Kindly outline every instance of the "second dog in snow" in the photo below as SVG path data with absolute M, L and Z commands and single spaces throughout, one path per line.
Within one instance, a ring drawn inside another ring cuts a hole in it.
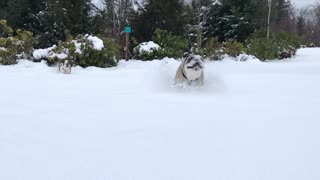
M 67 74 L 71 74 L 71 72 L 72 64 L 68 61 L 70 60 L 64 60 L 64 61 L 59 63 L 59 71 L 62 73 Z

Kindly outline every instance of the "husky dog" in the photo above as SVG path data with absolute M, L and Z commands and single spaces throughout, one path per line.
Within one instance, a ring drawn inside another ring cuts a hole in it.
M 198 55 L 190 54 L 185 58 L 179 67 L 176 73 L 175 79 L 175 83 L 178 84 L 185 84 L 185 83 L 189 85 L 203 86 L 204 84 L 204 74 L 203 70 L 204 68 L 204 62 L 202 57 Z
M 64 61 L 59 63 L 59 71 L 62 73 L 66 74 L 70 74 L 71 72 L 72 65 L 69 60 L 64 60 Z

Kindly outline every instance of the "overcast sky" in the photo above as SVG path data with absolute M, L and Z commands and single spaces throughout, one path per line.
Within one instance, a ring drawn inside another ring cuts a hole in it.
M 292 1 L 296 6 L 300 8 L 301 7 L 305 7 L 313 4 L 318 0 L 292 0 Z
M 308 6 L 313 4 L 317 1 L 319 1 L 320 3 L 320 0 L 291 0 L 294 4 L 295 6 L 299 8 Z M 102 1 L 100 0 L 92 0 L 96 5 L 101 6 L 100 2 Z M 142 0 L 135 0 L 138 1 L 144 1 Z M 184 0 L 187 1 L 192 1 L 190 0 Z

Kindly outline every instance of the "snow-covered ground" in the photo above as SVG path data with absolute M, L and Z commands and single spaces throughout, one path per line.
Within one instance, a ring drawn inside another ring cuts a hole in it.
M 320 158 L 320 49 L 300 49 L 296 58 L 289 60 L 262 63 L 258 61 L 236 62 L 230 60 L 206 63 L 206 84 L 204 88 L 189 88 L 181 89 L 170 86 L 179 62 L 172 59 L 151 62 L 129 61 L 121 61 L 118 67 L 110 69 L 86 68 L 88 69 L 75 68 L 72 75 L 59 74 L 56 68 L 47 67 L 43 62 L 37 64 L 22 60 L 16 66 L 0 66 L 0 180 L 7 180 L 320 180 Z

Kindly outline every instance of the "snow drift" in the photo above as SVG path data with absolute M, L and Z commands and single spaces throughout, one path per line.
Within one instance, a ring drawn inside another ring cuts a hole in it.
M 1 95 L 0 100 L 0 180 L 41 180 L 45 179 L 58 180 L 86 180 L 90 179 L 135 180 L 193 179 L 206 180 L 218 179 L 223 180 L 306 180 L 319 180 L 320 158 L 320 120 L 319 106 L 320 102 L 320 60 L 320 49 L 300 49 L 296 58 L 288 60 L 262 63 L 253 59 L 245 62 L 227 60 L 220 62 L 207 62 L 205 70 L 205 88 L 192 88 L 180 89 L 171 86 L 179 61 L 172 59 L 165 59 L 161 61 L 144 62 L 138 61 L 120 62 L 118 67 L 109 69 L 90 68 L 84 69 L 76 67 L 71 75 L 59 74 L 56 68 L 49 67 L 43 63 L 32 63 L 28 61 L 20 61 L 16 66 L 0 66 Z

